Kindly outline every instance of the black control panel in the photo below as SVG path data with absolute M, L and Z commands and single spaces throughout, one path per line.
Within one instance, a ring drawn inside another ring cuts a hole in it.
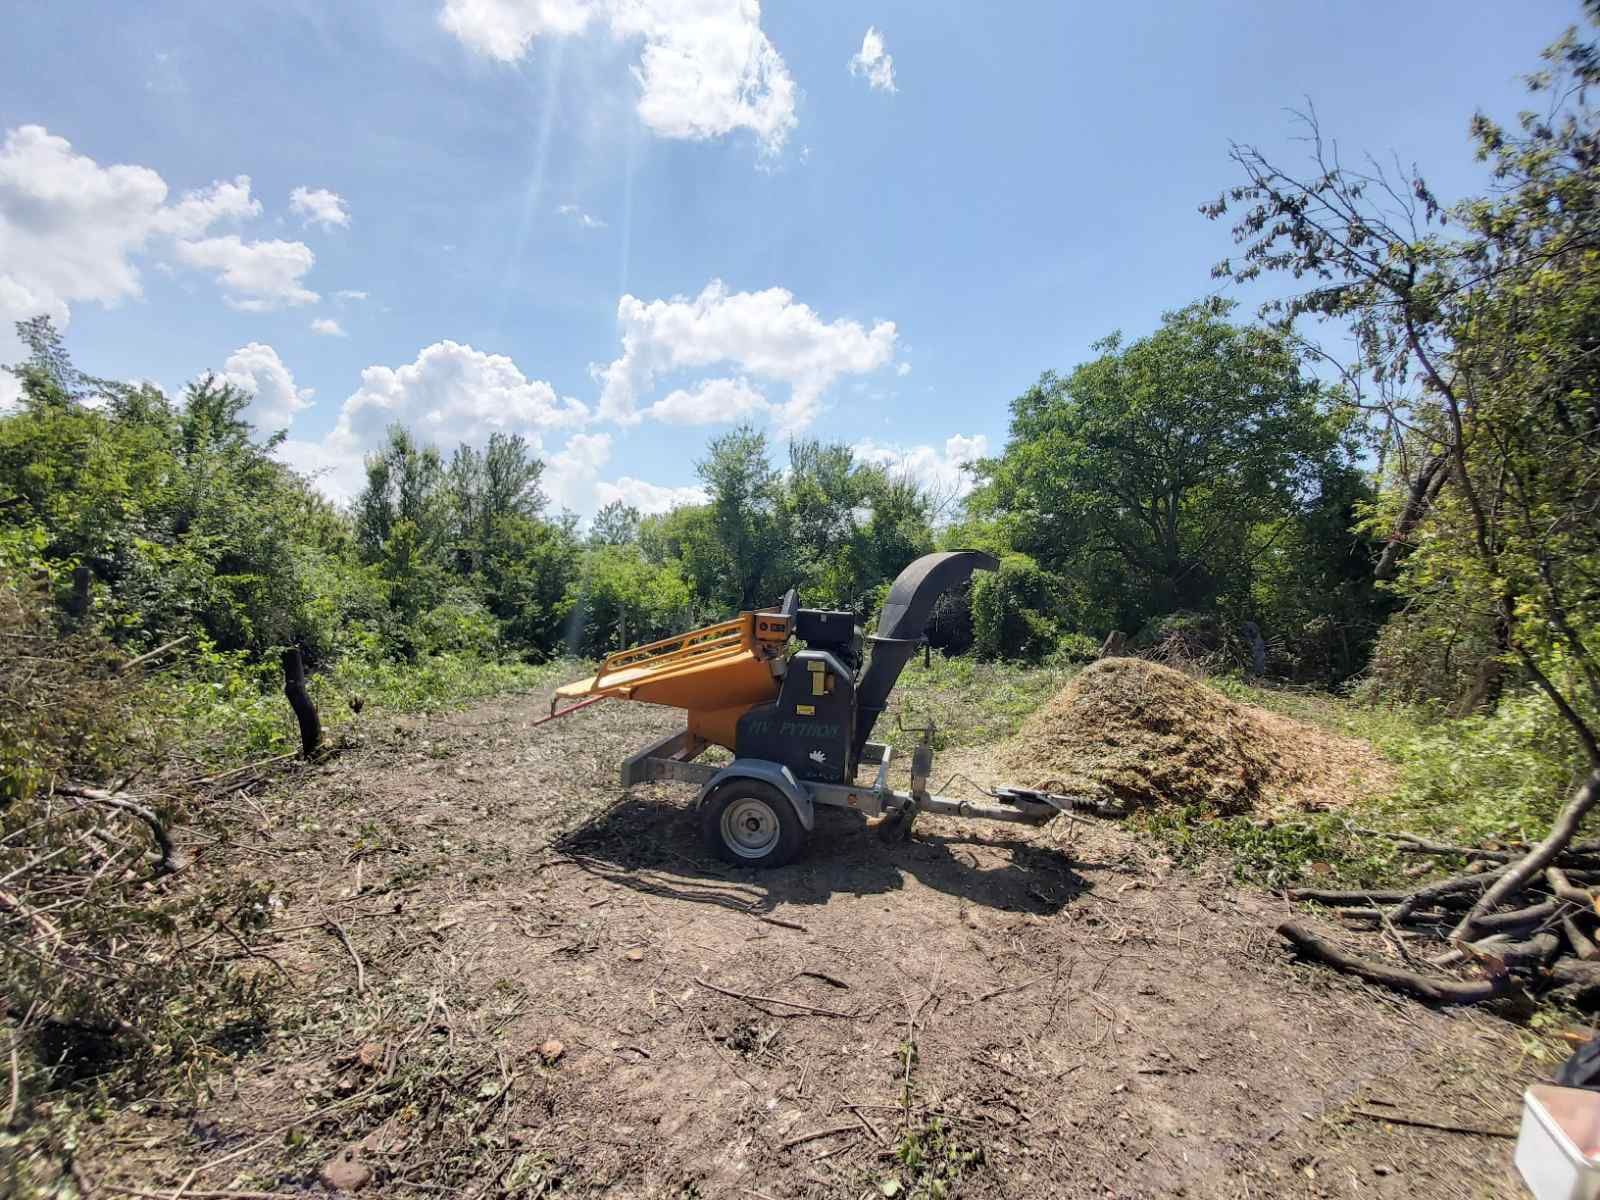
M 854 731 L 855 684 L 852 672 L 836 654 L 828 650 L 808 649 L 797 652 L 788 663 L 777 702 L 752 708 L 739 719 L 736 736 L 735 756 L 764 759 L 787 765 L 798 779 L 839 783 L 848 781 L 851 764 L 847 761 Z

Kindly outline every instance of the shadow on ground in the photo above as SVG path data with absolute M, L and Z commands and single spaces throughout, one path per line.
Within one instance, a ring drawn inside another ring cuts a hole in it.
M 909 875 L 928 888 L 987 908 L 1044 915 L 1057 913 L 1091 887 L 1061 850 L 1017 840 L 945 832 L 951 821 L 934 830 L 925 819 L 908 840 L 881 840 L 858 813 L 820 807 L 801 859 L 789 866 L 767 870 L 742 869 L 713 858 L 701 843 L 693 811 L 662 798 L 630 794 L 556 842 L 553 847 L 607 882 L 664 898 L 719 905 L 761 914 L 789 905 L 821 905 L 837 894 L 861 896 L 901 892 Z

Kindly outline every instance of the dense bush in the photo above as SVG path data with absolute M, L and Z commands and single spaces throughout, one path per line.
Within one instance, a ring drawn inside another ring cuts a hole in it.
M 1060 582 L 1026 555 L 1014 553 L 1003 556 L 997 571 L 980 574 L 973 582 L 971 606 L 975 648 L 981 657 L 1036 661 L 1056 649 L 1063 632 L 1059 623 Z

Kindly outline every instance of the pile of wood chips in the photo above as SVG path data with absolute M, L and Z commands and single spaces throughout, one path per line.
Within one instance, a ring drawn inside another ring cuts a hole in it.
M 1129 810 L 1166 805 L 1197 805 L 1221 815 L 1323 810 L 1393 790 L 1394 770 L 1371 746 L 1254 706 L 1236 703 L 1185 672 L 1135 658 L 1106 658 L 1090 666 L 1024 724 L 1017 737 L 998 752 L 997 767 L 1009 782 L 1112 801 Z

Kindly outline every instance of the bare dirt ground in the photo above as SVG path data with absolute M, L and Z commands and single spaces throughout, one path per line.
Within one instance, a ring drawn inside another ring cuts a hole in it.
M 910 843 L 884 844 L 850 814 L 823 812 L 801 862 L 764 874 L 727 868 L 704 855 L 683 785 L 616 786 L 619 759 L 672 725 L 675 713 L 619 703 L 530 730 L 547 699 L 536 695 L 427 719 L 370 718 L 340 755 L 239 803 L 260 818 L 231 844 L 198 848 L 199 870 L 249 871 L 279 881 L 277 931 L 244 964 L 285 983 L 274 1022 L 252 1038 L 198 1109 L 148 1100 L 106 1123 L 80 1159 L 94 1194 L 324 1194 L 332 1183 L 386 1197 L 596 1195 L 659 1197 L 1442 1197 L 1518 1195 L 1509 1159 L 1520 1088 L 1548 1069 L 1518 1027 L 1482 1014 L 1435 1012 L 1288 961 L 1272 931 L 1285 902 L 1177 870 L 1118 826 L 1081 824 L 1061 848 L 1032 830 L 924 818 Z M 984 778 L 987 748 L 942 753 L 935 782 L 958 770 Z

